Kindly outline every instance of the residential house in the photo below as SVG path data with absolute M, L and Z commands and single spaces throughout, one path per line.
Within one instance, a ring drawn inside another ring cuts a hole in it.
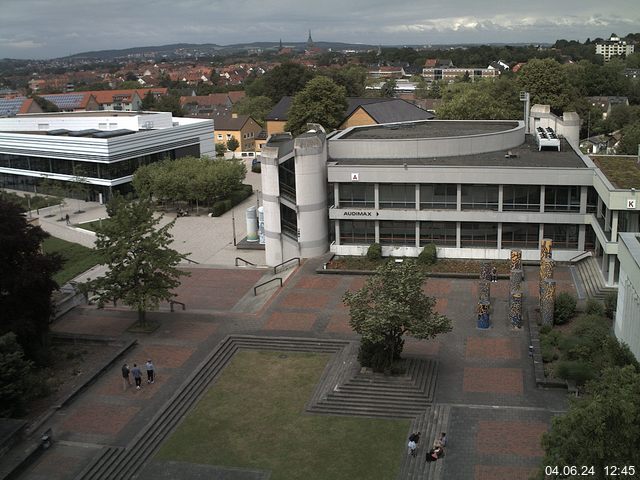
M 406 73 L 402 66 L 381 66 L 377 65 L 373 67 L 370 67 L 368 73 L 370 77 L 377 78 L 383 78 L 387 79 L 392 78 L 398 79 L 404 77 Z
M 234 113 L 231 114 L 221 115 L 214 117 L 215 138 L 215 142 L 226 145 L 229 140 L 233 137 L 239 142 L 239 152 L 255 152 L 255 141 L 262 128 L 253 118 L 248 115 L 242 115 Z
M 5 117 L 14 116 L 18 114 L 33 113 L 42 113 L 43 111 L 41 107 L 31 98 L 20 96 L 11 97 L 7 96 L 7 97 L 0 98 L 0 117 Z
M 186 113 L 190 116 L 210 116 L 230 113 L 234 104 L 245 96 L 245 91 L 236 91 L 238 92 L 217 93 L 201 96 L 193 95 L 180 97 L 180 103 Z
M 99 110 L 99 105 L 94 95 L 89 92 L 72 92 L 74 93 L 54 94 L 39 95 L 39 96 L 56 105 L 61 112 L 71 112 L 94 111 Z
M 624 96 L 595 96 L 593 97 L 587 97 L 587 100 L 591 106 L 599 109 L 602 113 L 602 118 L 605 119 L 611 114 L 612 109 L 618 106 L 628 106 L 629 102 L 628 98 Z

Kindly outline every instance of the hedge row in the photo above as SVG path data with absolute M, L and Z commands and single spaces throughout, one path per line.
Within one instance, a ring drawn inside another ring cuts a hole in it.
M 222 200 L 216 201 L 213 205 L 210 213 L 214 217 L 220 216 L 249 197 L 252 193 L 253 189 L 251 185 L 243 184 L 241 187 L 231 192 L 228 197 Z

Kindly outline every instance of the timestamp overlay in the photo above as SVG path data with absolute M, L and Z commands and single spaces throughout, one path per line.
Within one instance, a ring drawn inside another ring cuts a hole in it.
M 602 472 L 590 465 L 568 465 L 562 466 L 546 465 L 544 468 L 546 478 L 559 478 L 557 479 L 580 477 L 593 477 L 597 476 L 601 478 L 603 473 L 605 477 L 636 478 L 637 468 L 633 465 L 608 465 L 604 466 Z

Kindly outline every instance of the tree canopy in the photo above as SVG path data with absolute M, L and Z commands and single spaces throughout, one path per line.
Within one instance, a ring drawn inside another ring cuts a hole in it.
M 246 175 L 246 168 L 242 162 L 234 160 L 213 160 L 206 158 L 185 157 L 177 160 L 167 160 L 141 167 L 136 170 L 132 182 L 135 190 L 143 198 L 154 198 L 161 201 L 191 201 L 211 204 L 217 199 L 225 197 L 240 186 Z
M 526 63 L 522 68 L 518 76 L 518 82 L 521 88 L 531 94 L 531 100 L 532 104 L 542 104 L 549 105 L 555 113 L 562 114 L 565 109 L 572 101 L 576 95 L 569 82 L 569 79 L 565 69 L 556 60 L 550 59 L 533 59 Z
M 304 66 L 296 63 L 288 62 L 280 65 L 269 71 L 246 86 L 247 95 L 254 97 L 259 96 L 268 96 L 275 105 L 283 96 L 293 96 L 303 89 L 306 84 L 313 78 L 313 72 Z
M 328 132 L 338 127 L 343 119 L 347 108 L 346 91 L 344 87 L 336 85 L 332 80 L 326 77 L 320 76 L 308 82 L 304 89 L 294 97 L 288 116 L 288 121 L 284 129 L 298 135 L 304 131 L 307 123 L 320 123 Z
M 22 214 L 19 207 L 0 198 L 0 268 L 3 272 L 0 276 L 0 335 L 10 332 L 15 333 L 19 342 L 28 357 L 40 363 L 46 360 L 46 336 L 52 311 L 51 294 L 58 286 L 52 278 L 53 274 L 59 270 L 63 262 L 59 256 L 41 253 L 41 243 L 49 235 L 38 226 L 30 225 Z
M 587 384 L 586 395 L 580 399 L 572 399 L 569 411 L 563 415 L 554 417 L 551 430 L 543 436 L 542 443 L 545 450 L 543 465 L 553 465 L 559 467 L 577 465 L 593 465 L 597 474 L 594 478 L 604 478 L 604 467 L 608 465 L 635 465 L 636 469 L 640 463 L 640 374 L 633 365 L 606 369 L 600 377 Z
M 273 104 L 272 100 L 266 96 L 257 96 L 255 97 L 244 97 L 234 104 L 233 111 L 237 113 L 250 116 L 262 126 L 264 126 L 265 118 L 272 108 Z
M 141 324 L 145 323 L 146 312 L 157 308 L 161 301 L 168 301 L 176 295 L 171 291 L 180 285 L 179 277 L 188 274 L 176 267 L 184 256 L 169 247 L 173 240 L 170 231 L 174 224 L 175 220 L 160 228 L 161 217 L 155 217 L 149 203 L 145 201 L 138 202 L 121 202 L 112 211 L 114 215 L 97 230 L 96 249 L 103 259 L 107 269 L 106 275 L 90 282 L 90 289 L 96 293 L 99 304 L 120 301 L 136 310 Z
M 347 291 L 342 299 L 350 310 L 350 324 L 354 331 L 362 336 L 363 344 L 380 345 L 384 352 L 386 366 L 390 366 L 393 361 L 402 351 L 403 335 L 408 334 L 418 339 L 429 339 L 452 330 L 451 320 L 435 311 L 435 298 L 427 296 L 423 290 L 423 285 L 427 277 L 414 260 L 405 259 L 402 263 L 389 262 L 378 268 L 375 275 L 369 277 L 362 289 L 354 292 Z
M 460 82 L 447 85 L 442 96 L 444 104 L 438 110 L 438 117 L 444 119 L 517 119 L 522 118 L 522 112 L 518 94 L 513 83 L 505 79 L 497 79 L 493 81 L 488 80 L 472 83 Z

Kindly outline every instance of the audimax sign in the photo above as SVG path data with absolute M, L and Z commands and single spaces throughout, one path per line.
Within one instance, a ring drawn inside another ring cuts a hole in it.
M 375 217 L 380 216 L 378 212 L 367 211 L 357 210 L 348 210 L 343 212 L 343 216 L 346 217 Z

